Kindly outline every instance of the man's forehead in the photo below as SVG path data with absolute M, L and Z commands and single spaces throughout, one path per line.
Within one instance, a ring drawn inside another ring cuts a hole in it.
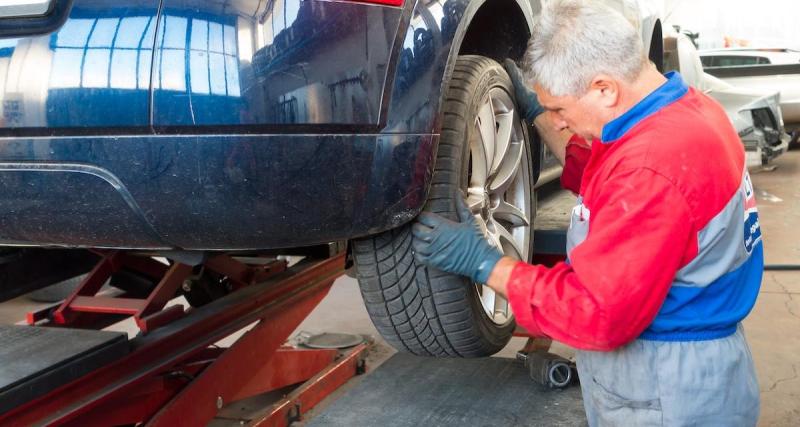
M 544 108 L 550 110 L 555 110 L 559 108 L 559 104 L 558 103 L 546 98 L 540 98 L 539 101 L 540 105 Z
M 557 109 L 560 104 L 559 99 L 553 96 L 537 84 L 535 88 L 540 105 L 546 109 Z

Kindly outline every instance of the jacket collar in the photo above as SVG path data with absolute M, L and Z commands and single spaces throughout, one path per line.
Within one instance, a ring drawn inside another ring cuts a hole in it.
M 648 95 L 626 112 L 603 126 L 602 133 L 601 142 L 605 144 L 611 143 L 619 139 L 623 136 L 634 126 L 651 115 L 682 97 L 689 89 L 678 72 L 673 71 L 665 74 L 667 81 L 654 91 Z

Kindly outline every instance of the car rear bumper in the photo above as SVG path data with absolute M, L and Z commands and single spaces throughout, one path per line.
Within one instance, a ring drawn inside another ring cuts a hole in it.
M 0 141 L 0 244 L 17 245 L 153 249 L 234 250 L 294 247 L 367 235 L 393 228 L 411 220 L 423 206 L 430 177 L 436 135 L 406 135 L 307 134 L 303 135 L 188 135 L 8 138 Z
M 778 157 L 787 151 L 790 140 L 790 135 L 783 133 L 779 143 L 775 145 L 770 145 L 766 143 L 762 143 L 755 145 L 745 145 L 746 162 L 748 167 L 756 167 L 768 164 L 769 162 Z

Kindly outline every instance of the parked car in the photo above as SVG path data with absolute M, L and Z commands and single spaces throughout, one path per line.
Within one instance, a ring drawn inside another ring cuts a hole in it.
M 538 0 L 368 0 L 350 1 L 294 0 L 215 2 L 204 0 L 52 0 L 45 14 L 15 18 L 10 11 L 0 21 L 0 106 L 0 244 L 7 246 L 137 249 L 174 256 L 179 251 L 275 251 L 349 239 L 364 302 L 380 333 L 397 348 L 419 354 L 441 356 L 483 356 L 500 350 L 516 327 L 506 301 L 486 288 L 465 283 L 466 279 L 417 266 L 410 251 L 409 223 L 422 209 L 454 217 L 454 198 L 466 189 L 470 206 L 486 227 L 487 237 L 510 256 L 530 260 L 536 207 L 534 186 L 544 171 L 542 149 L 531 126 L 520 119 L 502 59 L 522 57 Z M 661 64 L 661 27 L 656 15 L 628 1 L 608 0 L 638 24 L 653 59 Z
M 791 145 L 795 146 L 800 145 L 800 51 L 789 49 L 722 49 L 701 51 L 700 55 L 706 72 L 736 87 L 753 89 L 759 91 L 780 91 L 781 102 L 780 106 L 787 131 L 792 134 Z
M 710 49 L 699 51 L 699 54 L 703 67 L 725 67 L 740 66 L 790 64 L 800 64 L 800 51 L 786 48 L 726 48 L 724 49 Z
M 704 72 L 697 50 L 689 38 L 684 35 L 671 32 L 665 39 L 664 45 L 665 53 L 665 68 L 680 71 L 687 83 L 704 92 L 719 102 L 727 112 L 743 143 L 747 156 L 747 162 L 749 167 L 765 165 L 786 151 L 788 147 L 789 137 L 785 132 L 780 105 L 780 92 L 774 91 L 735 87 Z

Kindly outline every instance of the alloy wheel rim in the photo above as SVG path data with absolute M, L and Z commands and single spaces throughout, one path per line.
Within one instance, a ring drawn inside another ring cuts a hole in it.
M 501 88 L 494 86 L 483 100 L 473 124 L 473 131 L 470 138 L 470 155 L 467 194 L 467 203 L 490 243 L 501 250 L 506 256 L 527 261 L 529 256 L 531 232 L 531 205 L 532 189 L 530 164 L 521 121 L 509 94 Z M 508 301 L 488 287 L 476 283 L 475 288 L 485 312 L 492 322 L 498 325 L 504 325 L 514 319 Z

